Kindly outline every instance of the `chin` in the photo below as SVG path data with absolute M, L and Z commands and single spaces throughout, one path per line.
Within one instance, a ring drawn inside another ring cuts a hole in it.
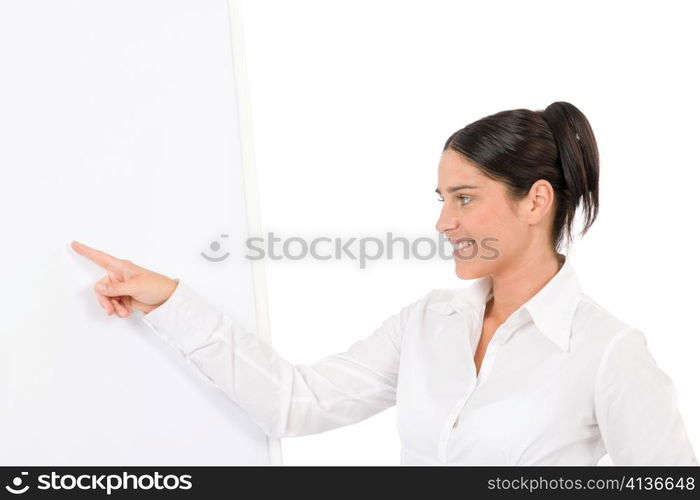
M 455 266 L 455 271 L 458 278 L 464 280 L 470 280 L 480 278 L 488 274 L 487 273 L 486 270 L 481 267 L 476 259 L 473 259 L 465 261 L 456 261 Z

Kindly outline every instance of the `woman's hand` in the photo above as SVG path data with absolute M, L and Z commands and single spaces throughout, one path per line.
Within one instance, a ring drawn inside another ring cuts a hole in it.
M 127 260 L 119 259 L 101 251 L 91 248 L 76 241 L 72 241 L 71 246 L 74 251 L 98 264 L 107 271 L 107 275 L 95 284 L 94 291 L 101 305 L 106 312 L 108 316 L 115 313 L 124 318 L 130 316 L 134 308 L 148 313 L 164 303 L 172 294 L 178 285 L 178 281 L 163 275 L 138 266 Z

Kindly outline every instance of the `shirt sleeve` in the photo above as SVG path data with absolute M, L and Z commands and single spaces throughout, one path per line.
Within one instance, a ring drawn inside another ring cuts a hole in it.
M 291 437 L 321 432 L 361 421 L 395 404 L 401 335 L 415 301 L 388 318 L 369 336 L 352 344 L 346 351 L 324 357 L 312 364 L 293 364 L 284 359 L 266 342 L 257 335 L 244 329 L 225 313 L 216 308 L 179 279 L 176 289 L 165 303 L 143 316 L 143 321 L 157 334 L 178 350 L 200 375 L 220 389 L 237 404 L 269 435 L 275 437 Z
M 603 440 L 612 461 L 616 465 L 698 465 L 697 460 L 687 435 L 681 415 L 677 407 L 675 388 L 669 376 L 659 368 L 647 347 L 645 335 L 639 329 L 629 328 L 617 333 L 606 348 L 598 371 L 594 398 L 596 417 Z

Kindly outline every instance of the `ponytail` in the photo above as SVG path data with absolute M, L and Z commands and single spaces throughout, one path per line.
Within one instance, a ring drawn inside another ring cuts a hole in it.
M 558 101 L 551 104 L 541 112 L 543 118 L 547 123 L 552 133 L 558 152 L 558 157 L 557 161 L 561 167 L 568 195 L 565 203 L 560 206 L 563 225 L 569 242 L 571 238 L 571 232 L 576 209 L 581 201 L 584 215 L 584 224 L 581 233 L 583 237 L 596 219 L 598 212 L 599 156 L 596 140 L 588 120 L 578 108 L 568 102 Z

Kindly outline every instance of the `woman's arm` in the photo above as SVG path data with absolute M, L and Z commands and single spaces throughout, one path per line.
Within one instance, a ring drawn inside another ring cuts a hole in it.
M 617 333 L 606 348 L 598 371 L 595 389 L 595 411 L 602 437 L 612 462 L 616 465 L 698 465 L 697 460 L 687 435 L 676 401 L 676 391 L 670 378 L 657 365 L 646 345 L 646 338 L 642 332 L 632 327 Z
M 246 411 L 267 434 L 274 437 L 288 437 L 317 433 L 361 421 L 395 404 L 401 335 L 413 303 L 390 317 L 366 339 L 355 342 L 344 352 L 327 356 L 311 364 L 292 364 L 281 357 L 271 346 L 256 335 L 242 328 L 230 317 L 210 304 L 182 281 L 165 303 L 143 316 L 143 320 L 160 336 L 179 350 L 196 369 Z

